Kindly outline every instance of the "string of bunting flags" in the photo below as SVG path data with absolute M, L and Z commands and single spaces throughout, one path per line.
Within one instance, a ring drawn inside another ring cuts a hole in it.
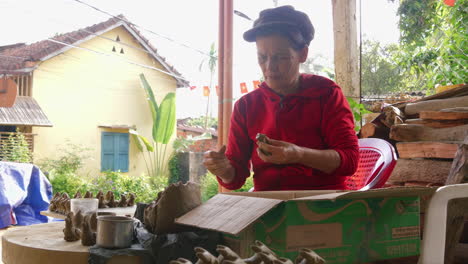
M 246 82 L 241 82 L 239 85 L 241 94 L 244 94 L 249 92 L 249 90 Z M 252 88 L 250 89 L 251 91 L 257 89 L 261 83 L 262 82 L 258 80 L 254 80 L 253 82 L 252 80 Z M 210 87 L 208 86 L 203 86 L 203 96 L 209 96 L 210 94 Z M 219 87 L 220 86 L 216 85 L 216 94 L 218 97 L 219 93 Z M 192 91 L 198 88 L 196 87 L 198 86 L 190 86 L 190 90 Z

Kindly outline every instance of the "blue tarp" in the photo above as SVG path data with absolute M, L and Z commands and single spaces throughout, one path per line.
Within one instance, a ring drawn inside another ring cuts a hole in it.
M 20 225 L 28 225 L 49 222 L 49 218 L 40 214 L 40 211 L 47 210 L 52 196 L 52 187 L 49 181 L 36 165 L 24 163 L 0 162 L 0 228 L 15 224 Z

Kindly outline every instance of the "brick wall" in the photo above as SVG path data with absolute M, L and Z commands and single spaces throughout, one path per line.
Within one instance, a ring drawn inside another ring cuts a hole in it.
M 213 137 L 212 139 L 202 140 L 196 141 L 195 144 L 189 147 L 190 151 L 195 152 L 205 152 L 209 150 L 216 150 L 217 148 L 217 137 Z M 180 137 L 188 137 L 186 136 L 190 135 L 193 137 L 201 135 L 200 134 L 200 133 L 189 131 L 177 130 L 177 136 Z

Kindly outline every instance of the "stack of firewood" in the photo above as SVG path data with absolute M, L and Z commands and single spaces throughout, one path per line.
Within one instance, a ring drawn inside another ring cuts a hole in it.
M 388 185 L 411 186 L 417 185 L 421 186 L 437 186 L 456 183 L 468 182 L 467 169 L 468 137 L 468 85 L 463 85 L 456 88 L 439 93 L 416 101 L 401 103 L 384 107 L 380 115 L 371 122 L 363 126 L 360 132 L 360 138 L 373 137 L 386 139 L 396 147 L 399 158 L 397 164 L 388 181 Z

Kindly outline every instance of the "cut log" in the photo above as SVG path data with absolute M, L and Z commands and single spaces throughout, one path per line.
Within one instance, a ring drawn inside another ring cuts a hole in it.
M 390 130 L 388 127 L 376 124 L 377 123 L 367 123 L 361 128 L 360 133 L 360 138 L 371 138 L 369 137 L 375 138 L 388 139 L 389 134 Z
M 421 141 L 419 142 L 400 142 L 396 144 L 398 152 L 400 158 L 440 158 L 453 159 L 457 151 L 458 145 L 456 142 L 451 143 L 441 142 L 435 142 Z
M 452 163 L 452 161 L 439 160 L 421 159 L 398 159 L 397 163 L 387 183 L 392 183 L 409 182 L 411 181 L 416 182 L 427 182 L 444 184 L 446 181 L 450 171 Z
M 421 119 L 406 119 L 405 122 L 407 124 L 420 124 L 428 127 L 435 128 L 442 128 L 458 126 L 468 124 L 468 119 L 448 120 L 441 120 Z
M 468 125 L 459 126 L 447 128 L 433 128 L 427 127 L 423 125 L 410 124 L 393 125 L 390 130 L 390 138 L 397 141 L 403 141 L 407 142 L 416 141 L 463 141 L 468 134 Z
M 380 121 L 386 126 L 390 128 L 392 126 L 396 124 L 402 124 L 405 119 L 405 115 L 401 110 L 396 107 L 392 106 L 388 106 L 383 109 L 383 111 L 385 118 Z
M 423 111 L 437 111 L 448 108 L 453 107 L 468 107 L 468 96 L 462 96 L 460 97 L 449 98 L 443 99 L 437 99 L 426 101 L 410 103 L 406 105 L 404 110 L 405 114 L 410 115 L 417 114 Z
M 421 119 L 442 120 L 461 120 L 468 119 L 468 111 L 464 111 L 461 109 L 447 109 L 439 111 L 424 111 L 420 112 L 420 117 Z
M 468 135 L 463 142 L 463 143 L 459 145 L 448 177 L 446 182 L 447 186 L 449 184 L 457 184 L 461 183 L 468 182 Z
M 468 86 L 466 83 L 465 85 L 455 88 L 439 93 L 429 96 L 423 98 L 415 101 L 413 102 L 407 102 L 396 104 L 394 106 L 399 108 L 400 109 L 404 109 L 408 103 L 413 103 L 438 99 L 450 98 L 464 96 L 468 95 Z

